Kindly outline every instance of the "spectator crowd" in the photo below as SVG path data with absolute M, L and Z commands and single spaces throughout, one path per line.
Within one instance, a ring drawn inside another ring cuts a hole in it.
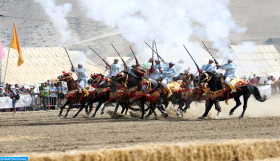
M 14 86 L 8 83 L 5 84 L 5 87 L 0 87 L 0 97 L 10 97 L 12 100 L 12 104 L 13 108 L 9 109 L 0 109 L 1 112 L 10 111 L 10 110 L 14 111 L 15 114 L 17 110 L 23 109 L 21 108 L 15 108 L 16 106 L 16 101 L 20 98 L 18 98 L 20 94 L 30 95 L 32 100 L 31 106 L 35 104 L 35 98 L 37 98 L 41 101 L 39 102 L 40 106 L 40 110 L 53 110 L 58 108 L 58 106 L 61 106 L 65 97 L 65 95 L 67 91 L 67 87 L 63 87 L 61 82 L 54 83 L 49 80 L 47 82 L 43 83 L 39 86 L 39 90 L 35 91 L 35 87 L 33 85 L 29 88 L 23 87 L 25 86 L 19 87 L 17 83 Z

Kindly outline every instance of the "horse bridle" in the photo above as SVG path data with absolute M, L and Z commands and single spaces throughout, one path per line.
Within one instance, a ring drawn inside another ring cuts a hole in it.
M 212 77 L 213 76 L 209 76 L 208 73 L 203 73 L 207 76 L 202 80 L 201 81 L 201 82 L 205 82 L 205 83 L 209 82 Z
M 124 74 L 123 72 L 119 73 L 117 75 L 122 77 L 117 78 L 116 80 L 120 80 L 121 79 L 124 78 L 124 82 L 121 83 L 125 88 L 127 88 L 127 83 L 128 83 L 128 74 Z M 123 74 L 122 74 L 123 73 Z M 122 76 L 121 75 L 122 75 Z
M 68 75 L 70 76 L 64 77 L 63 76 L 62 81 L 67 82 L 71 80 L 72 79 L 72 75 Z

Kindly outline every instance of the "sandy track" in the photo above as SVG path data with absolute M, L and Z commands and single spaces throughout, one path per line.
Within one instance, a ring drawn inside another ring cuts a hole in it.
M 104 148 L 122 147 L 150 143 L 166 143 L 170 142 L 175 143 L 180 142 L 213 140 L 236 139 L 260 139 L 279 138 L 280 134 L 280 127 L 279 129 L 280 117 L 276 114 L 272 117 L 267 117 L 264 111 L 270 111 L 271 113 L 280 113 L 277 110 L 267 107 L 271 104 L 275 104 L 274 100 L 258 107 L 260 104 L 254 102 L 254 108 L 251 100 L 251 106 L 248 110 L 245 118 L 241 119 L 236 118 L 241 113 L 242 106 L 232 118 L 227 116 L 230 109 L 223 106 L 223 112 L 220 119 L 215 119 L 197 120 L 196 117 L 202 114 L 202 109 L 195 107 L 187 113 L 188 117 L 181 119 L 175 118 L 174 111 L 169 110 L 171 117 L 167 119 L 155 119 L 154 117 L 146 120 L 140 120 L 129 116 L 124 118 L 111 119 L 110 115 L 106 114 L 102 116 L 98 113 L 96 119 L 90 120 L 83 117 L 84 111 L 75 119 L 65 119 L 57 116 L 59 111 L 37 112 L 20 112 L 15 115 L 11 113 L 0 113 L 0 139 L 11 135 L 17 137 L 23 136 L 38 137 L 42 138 L 30 140 L 20 140 L 0 141 L 0 155 L 24 154 L 32 152 L 61 152 L 75 150 L 90 150 Z M 72 117 L 77 110 L 72 110 L 69 115 Z M 265 117 L 256 117 L 262 112 Z M 191 118 L 191 113 L 200 113 L 196 116 L 194 114 Z M 210 115 L 214 116 L 215 111 Z M 198 105 L 203 107 L 203 103 Z M 106 110 L 112 110 L 111 107 Z

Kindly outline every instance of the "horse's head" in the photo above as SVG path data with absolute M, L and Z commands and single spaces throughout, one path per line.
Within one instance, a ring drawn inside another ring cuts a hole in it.
M 72 79 L 72 74 L 71 73 L 67 73 L 64 71 L 62 72 L 63 74 L 57 77 L 58 81 L 63 81 L 67 82 Z
M 133 70 L 134 74 L 138 77 L 144 77 L 146 74 L 145 70 L 137 68 L 133 68 Z
M 97 88 L 97 85 L 104 80 L 104 76 L 101 74 L 92 74 L 90 80 L 89 78 L 88 83 L 92 85 L 93 87 Z
M 217 72 L 213 71 L 211 72 L 204 72 L 200 77 L 198 82 L 201 83 L 207 83 L 212 80 L 218 80 L 219 76 L 219 74 Z
M 141 82 L 140 81 L 141 86 L 141 90 L 143 93 L 147 93 L 149 87 L 151 82 L 150 81 L 148 78 L 143 78 Z
M 101 82 L 97 85 L 97 88 L 102 88 L 111 87 L 111 84 L 112 80 L 111 79 L 107 77 L 108 78 L 106 78 Z
M 185 70 L 185 71 L 174 77 L 173 78 L 174 81 L 183 80 L 184 78 L 185 77 L 190 74 L 189 72 Z

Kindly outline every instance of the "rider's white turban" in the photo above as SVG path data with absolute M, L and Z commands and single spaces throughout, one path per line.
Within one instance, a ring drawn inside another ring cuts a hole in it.
M 234 58 L 230 57 L 229 56 L 228 61 L 233 61 L 233 59 Z
M 78 65 L 84 65 L 82 63 L 78 63 Z
M 114 58 L 114 62 L 116 60 L 120 60 L 118 58 Z
M 214 60 L 215 59 L 211 58 L 208 60 L 214 62 Z
M 172 65 L 176 64 L 172 61 L 170 61 L 169 64 L 174 64 Z
M 159 61 L 159 59 L 157 58 L 155 58 L 154 61 Z

